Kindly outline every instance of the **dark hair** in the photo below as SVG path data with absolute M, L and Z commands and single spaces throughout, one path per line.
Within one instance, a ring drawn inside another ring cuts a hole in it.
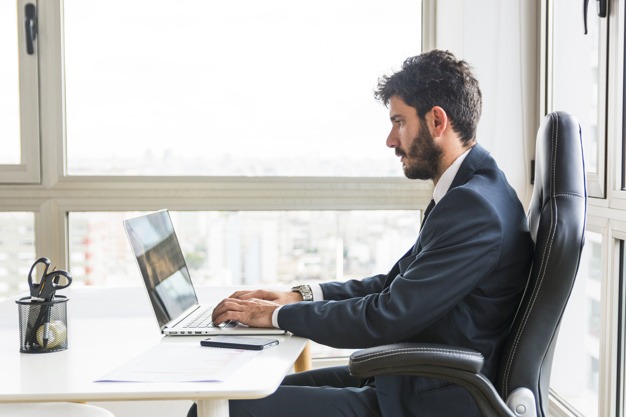
M 469 65 L 464 60 L 457 60 L 453 54 L 448 51 L 433 50 L 405 60 L 401 70 L 389 76 L 384 76 L 379 79 L 375 95 L 376 99 L 387 105 L 393 96 L 399 97 L 408 105 L 415 108 L 420 119 L 424 120 L 424 115 L 435 106 L 439 106 L 443 108 L 448 116 L 453 130 L 459 134 L 462 142 L 466 143 L 476 138 L 477 125 L 481 115 L 482 103 L 482 96 L 478 81 L 474 76 Z

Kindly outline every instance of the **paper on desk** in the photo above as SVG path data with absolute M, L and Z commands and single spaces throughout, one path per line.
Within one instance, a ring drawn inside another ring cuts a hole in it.
M 202 347 L 197 343 L 162 343 L 150 349 L 131 361 L 100 378 L 95 382 L 212 382 L 223 381 L 259 352 L 254 351 L 234 349 Z

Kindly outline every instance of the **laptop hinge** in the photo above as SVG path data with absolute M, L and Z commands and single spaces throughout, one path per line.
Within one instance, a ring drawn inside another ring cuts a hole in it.
M 198 304 L 195 304 L 190 307 L 182 313 L 175 319 L 172 320 L 164 325 L 161 329 L 163 333 L 166 329 L 170 329 L 174 327 L 188 319 L 191 314 L 199 308 L 202 307 Z

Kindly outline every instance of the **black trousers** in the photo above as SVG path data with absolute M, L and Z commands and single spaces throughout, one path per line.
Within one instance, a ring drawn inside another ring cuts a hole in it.
M 288 375 L 274 394 L 264 398 L 252 400 L 229 400 L 230 417 L 381 417 L 375 387 L 368 385 L 363 386 L 363 380 L 351 376 L 346 366 L 325 368 Z M 197 417 L 195 403 L 188 412 L 188 417 Z

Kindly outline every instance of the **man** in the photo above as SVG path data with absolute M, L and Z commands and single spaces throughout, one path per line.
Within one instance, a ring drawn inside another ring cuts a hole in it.
M 263 291 L 237 292 L 219 304 L 214 313 L 214 322 L 236 320 L 252 326 L 278 327 L 320 343 L 340 348 L 364 348 L 396 342 L 429 342 L 462 346 L 480 351 L 485 356 L 484 375 L 494 378 L 502 347 L 526 283 L 532 255 L 532 244 L 522 206 L 503 174 L 487 151 L 476 143 L 476 128 L 481 112 L 482 99 L 478 83 L 467 64 L 447 52 L 435 50 L 407 59 L 399 72 L 379 80 L 376 97 L 389 107 L 392 127 L 386 143 L 399 156 L 406 176 L 412 179 L 432 179 L 435 186 L 433 198 L 416 243 L 393 267 L 389 273 L 358 280 L 296 287 L 290 292 Z M 422 417 L 481 416 L 471 397 L 463 388 L 430 378 L 395 376 L 378 377 L 373 381 L 360 381 L 350 376 L 345 366 L 306 372 L 288 376 L 276 393 L 264 399 L 230 402 L 231 416 L 360 416 L 418 416 Z

